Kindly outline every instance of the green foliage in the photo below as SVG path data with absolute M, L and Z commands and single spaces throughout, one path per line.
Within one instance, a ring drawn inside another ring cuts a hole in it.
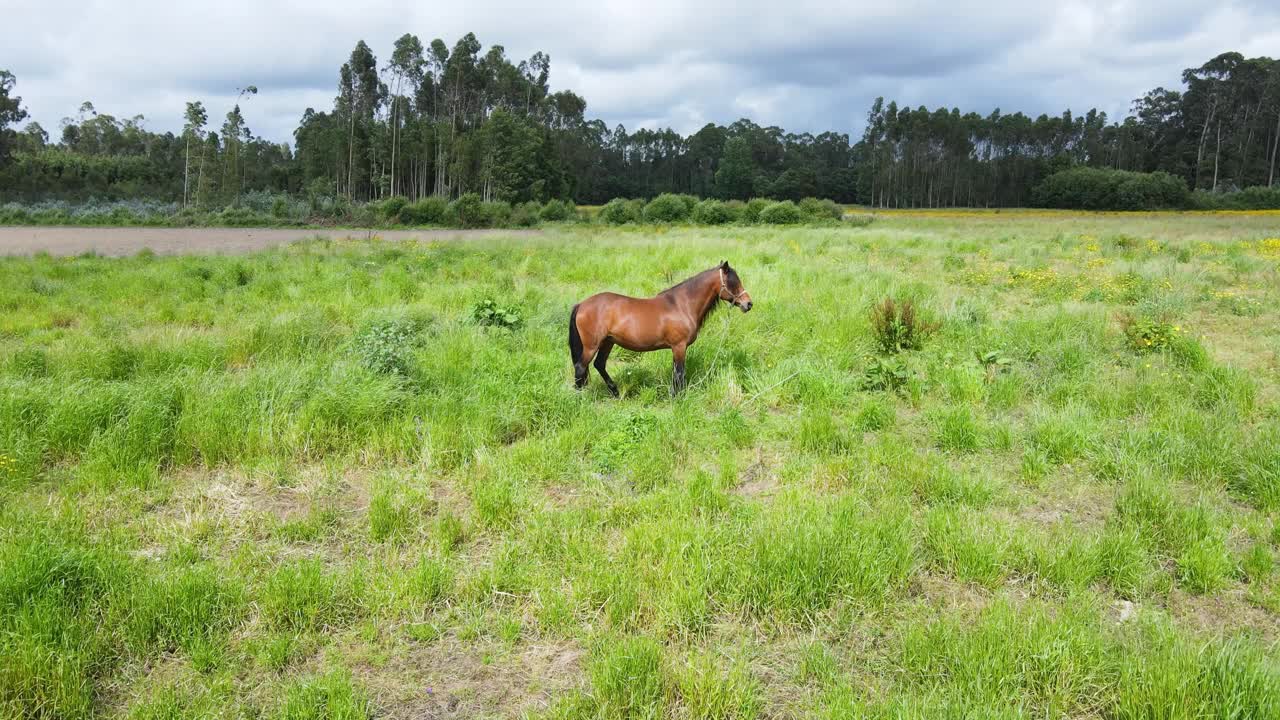
M 819 199 L 811 197 L 806 197 L 799 202 L 798 207 L 803 216 L 810 222 L 818 222 L 840 220 L 843 216 L 843 209 L 830 199 Z
M 749 224 L 756 224 L 761 222 L 761 215 L 764 209 L 774 203 L 770 199 L 756 197 L 747 201 L 743 209 L 742 220 Z
M 377 373 L 388 374 L 409 375 L 413 368 L 413 354 L 416 341 L 421 331 L 421 324 L 413 319 L 394 318 L 370 322 L 354 338 L 352 342 L 353 351 L 366 368 Z
M 731 208 L 721 201 L 713 199 L 708 199 L 700 202 L 695 206 L 692 216 L 693 222 L 704 225 L 719 225 L 732 222 L 735 218 Z
M 271 717 L 275 720 L 370 720 L 373 716 L 373 709 L 364 691 L 353 680 L 348 672 L 333 671 L 324 675 L 302 679 L 291 684 L 287 689 L 283 701 Z
M 486 299 L 474 304 L 472 311 L 472 317 L 474 321 L 483 326 L 491 326 L 514 330 L 520 328 L 524 321 L 523 314 L 519 306 L 512 304 L 501 304 L 491 299 Z
M 927 319 L 919 313 L 913 300 L 909 299 L 898 301 L 891 297 L 886 297 L 881 301 L 873 305 L 870 314 L 870 318 L 872 333 L 879 350 L 888 356 L 905 350 L 919 350 L 927 338 L 939 329 L 940 322 Z
M 661 716 L 664 702 L 664 672 L 661 646 L 652 639 L 644 637 L 626 637 L 603 642 L 592 654 L 589 664 L 589 671 L 597 717 L 609 719 L 655 719 Z
M 806 219 L 799 207 L 789 200 L 774 202 L 764 207 L 759 213 L 758 220 L 761 224 L 782 225 L 799 224 Z
M 868 391 L 898 391 L 904 388 L 912 378 L 912 374 L 906 363 L 900 358 L 891 356 L 889 357 L 873 357 L 869 359 L 868 364 L 859 381 L 860 389 Z
M 1240 190 L 1213 192 L 1198 190 L 1191 196 L 1191 206 L 1199 210 L 1270 210 L 1280 209 L 1280 186 L 1259 186 L 1246 187 Z
M 691 211 L 690 205 L 684 197 L 669 193 L 665 193 L 656 197 L 644 206 L 643 217 L 646 222 L 653 223 L 674 223 L 683 221 L 689 218 Z
M 599 214 L 602 221 L 611 225 L 617 225 L 640 222 L 643 217 L 643 207 L 639 201 L 628 200 L 621 198 L 614 198 L 602 207 Z
M 864 432 L 874 432 L 888 429 L 894 425 L 896 418 L 896 412 L 892 403 L 881 398 L 871 398 L 864 401 L 854 417 L 853 425 L 855 429 Z M 888 371 L 889 377 L 884 378 L 886 372 L 883 368 L 876 373 L 878 377 L 874 381 L 867 383 L 870 389 L 884 389 L 893 390 L 905 383 L 906 377 L 905 368 L 900 368 L 901 374 L 894 373 L 892 369 Z M 877 357 L 873 362 L 882 362 Z
M 576 213 L 572 204 L 563 200 L 551 199 L 541 209 L 540 216 L 542 220 L 552 222 L 562 222 L 573 218 Z
M 465 228 L 476 228 L 489 226 L 490 216 L 479 194 L 473 193 L 465 193 L 449 204 L 449 215 L 457 226 Z
M 453 224 L 453 219 L 447 199 L 435 196 L 430 196 L 404 206 L 399 213 L 399 221 L 405 225 L 416 226 L 444 226 Z
M 1096 210 L 1148 210 L 1185 208 L 1191 203 L 1186 183 L 1164 172 L 1142 173 L 1086 167 L 1077 167 L 1050 175 L 1035 188 L 1032 195 L 1032 204 L 1037 207 Z
M 1181 335 L 1180 327 L 1171 322 L 1147 315 L 1137 315 L 1126 313 L 1120 315 L 1119 320 L 1129 348 L 1136 353 L 1149 353 L 1170 350 Z
M 349 578 L 329 570 L 320 562 L 313 560 L 300 560 L 280 566 L 268 576 L 257 598 L 262 618 L 269 627 L 279 630 L 319 630 L 344 623 L 356 615 L 357 590 Z
M 513 206 L 510 223 L 514 227 L 533 227 L 539 224 L 542 206 L 535 201 L 530 201 Z
M 755 169 L 748 140 L 743 137 L 732 137 L 725 142 L 724 151 L 715 178 L 715 183 L 719 196 L 725 199 L 745 200 L 749 198 L 753 188 Z

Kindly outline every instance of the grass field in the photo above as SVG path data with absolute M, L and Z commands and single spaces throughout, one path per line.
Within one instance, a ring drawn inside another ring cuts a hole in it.
M 1280 228 L 1276 215 L 901 214 L 859 228 L 553 229 L 540 236 L 424 244 L 314 241 L 244 256 L 0 259 L 0 717 L 387 718 L 449 717 L 644 718 L 865 717 L 1280 718 L 1280 711 Z M 599 289 L 649 295 L 724 258 L 737 268 L 757 308 L 713 314 L 688 359 L 689 391 L 670 398 L 670 353 L 614 354 L 610 369 L 623 394 L 612 400 L 594 372 L 587 392 L 574 392 L 565 339 L 569 306 Z M 917 350 L 881 355 L 868 312 L 884 296 L 914 300 L 939 327 Z

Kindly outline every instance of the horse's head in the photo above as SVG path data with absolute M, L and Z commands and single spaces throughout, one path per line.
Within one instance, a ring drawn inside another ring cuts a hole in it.
M 722 261 L 719 267 L 721 284 L 719 295 L 720 299 L 738 307 L 745 313 L 752 309 L 753 303 L 750 295 L 743 286 L 737 271 L 730 267 L 727 261 Z

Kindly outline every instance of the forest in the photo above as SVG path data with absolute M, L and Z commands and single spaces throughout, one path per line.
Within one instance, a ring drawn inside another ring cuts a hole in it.
M 879 207 L 1011 207 L 1059 203 L 1075 195 L 1039 189 L 1050 175 L 1077 168 L 1164 174 L 1180 180 L 1203 207 L 1244 188 L 1273 188 L 1251 194 L 1264 204 L 1280 201 L 1275 189 L 1280 130 L 1280 61 L 1226 52 L 1182 73 L 1179 89 L 1155 88 L 1134 101 L 1130 115 L 1117 121 L 1096 110 L 1052 116 L 905 107 L 878 98 L 869 110 L 861 138 L 834 129 L 817 135 L 761 126 L 744 117 L 727 125 L 709 124 L 687 137 L 669 128 L 630 130 L 588 117 L 586 99 L 569 90 L 552 90 L 550 56 L 539 51 L 523 61 L 509 58 L 501 45 L 485 46 L 470 32 L 451 46 L 405 33 L 382 60 L 361 40 L 339 70 L 332 108 L 305 108 L 290 145 L 254 135 L 243 108 L 258 88 L 248 84 L 217 125 L 214 110 L 197 101 L 187 103 L 180 133 L 147 130 L 144 117 L 116 118 L 85 102 L 74 117 L 64 118 L 56 137 L 27 117 L 15 75 L 0 69 L 0 201 L 149 199 L 205 208 L 234 206 L 249 191 L 284 193 L 301 198 L 340 198 L 355 204 L 395 196 L 456 198 L 467 193 L 511 203 L 560 199 L 599 205 L 613 198 L 650 198 L 666 192 L 724 199 L 815 197 Z M 852 126 L 854 118 L 833 118 L 833 124 Z M 1076 180 L 1102 176 L 1076 172 Z

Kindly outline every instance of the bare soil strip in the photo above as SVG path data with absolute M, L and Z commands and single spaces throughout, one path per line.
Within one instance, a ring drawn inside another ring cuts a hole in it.
M 376 237 L 393 241 L 417 240 L 422 241 L 471 239 L 500 236 L 507 237 L 536 235 L 538 230 L 385 230 L 281 228 L 271 229 L 237 228 L 150 228 L 128 227 L 97 228 L 85 227 L 0 227 L 0 256 L 29 255 L 44 251 L 52 255 L 76 255 L 88 252 L 115 257 L 131 255 L 147 248 L 159 254 L 236 254 L 266 249 L 304 239 L 321 238 L 336 240 Z

